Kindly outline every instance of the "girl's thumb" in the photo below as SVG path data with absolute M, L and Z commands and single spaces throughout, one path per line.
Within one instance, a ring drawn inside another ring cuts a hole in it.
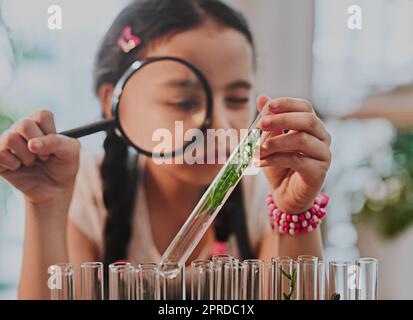
M 28 142 L 28 147 L 31 152 L 40 156 L 54 155 L 59 158 L 63 159 L 67 159 L 77 155 L 80 147 L 79 142 L 75 139 L 70 138 L 62 135 L 50 134 L 45 136 L 31 139 Z

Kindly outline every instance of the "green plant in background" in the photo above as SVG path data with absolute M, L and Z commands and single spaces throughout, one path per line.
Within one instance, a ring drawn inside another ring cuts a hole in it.
M 13 120 L 8 116 L 0 111 L 0 134 L 5 130 L 12 124 Z
M 359 214 L 355 216 L 355 221 L 367 222 L 373 224 L 378 233 L 387 239 L 393 239 L 400 235 L 413 225 L 413 130 L 406 130 L 398 132 L 392 144 L 394 165 L 391 174 L 381 178 L 381 186 L 385 191 L 383 197 L 377 198 L 368 198 Z
M 7 129 L 13 122 L 13 120 L 8 116 L 2 112 L 0 110 L 0 135 L 1 135 L 3 131 Z M 6 199 L 8 195 L 8 193 L 6 192 L 9 187 L 1 178 L 0 181 L 0 206 L 4 204 Z M 0 215 L 2 212 L 2 208 L 0 207 Z

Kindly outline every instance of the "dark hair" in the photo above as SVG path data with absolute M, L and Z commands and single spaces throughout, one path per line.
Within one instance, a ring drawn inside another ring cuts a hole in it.
M 132 62 L 143 54 L 148 45 L 154 41 L 201 25 L 207 19 L 211 19 L 224 26 L 235 29 L 244 35 L 253 48 L 254 46 L 252 36 L 247 24 L 242 15 L 218 0 L 148 0 L 133 2 L 120 13 L 108 31 L 97 54 L 94 73 L 96 93 L 102 84 L 109 83 L 114 85 Z M 104 232 L 104 261 L 106 265 L 114 261 L 126 259 L 131 233 L 131 218 L 135 201 L 138 170 L 128 167 L 129 155 L 127 143 L 117 136 L 114 130 L 109 130 L 104 143 L 105 155 L 101 169 L 101 175 L 103 182 L 103 196 L 108 215 Z M 216 237 L 218 241 L 226 241 L 231 234 L 235 234 L 240 248 L 242 257 L 246 258 L 251 256 L 246 228 L 241 189 L 239 185 L 218 216 L 215 226 Z M 128 53 L 124 53 L 117 44 L 118 39 L 125 26 L 131 26 L 133 34 L 138 35 L 142 41 L 141 45 Z M 232 222 L 237 221 L 238 225 Z

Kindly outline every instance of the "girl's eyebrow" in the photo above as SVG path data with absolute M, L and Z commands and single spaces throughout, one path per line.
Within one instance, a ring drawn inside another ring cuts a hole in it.
M 169 87 L 180 88 L 185 88 L 194 89 L 192 88 L 202 89 L 202 86 L 200 82 L 186 79 L 174 79 L 164 82 L 164 85 Z
M 244 80 L 238 80 L 236 81 L 231 83 L 226 86 L 225 89 L 230 90 L 238 89 L 241 88 L 246 89 L 250 89 L 252 88 L 252 84 L 248 81 Z

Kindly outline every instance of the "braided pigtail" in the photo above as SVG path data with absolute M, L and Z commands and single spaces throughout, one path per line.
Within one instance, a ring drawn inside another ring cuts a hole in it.
M 103 183 L 103 200 L 108 212 L 104 232 L 104 262 L 106 267 L 115 261 L 124 260 L 128 258 L 128 246 L 131 236 L 131 225 L 137 191 L 137 181 L 138 177 L 137 166 L 137 157 L 130 157 L 126 142 L 116 135 L 114 131 L 108 132 L 104 143 L 105 155 L 101 168 L 101 175 Z M 106 285 L 109 282 L 105 281 Z

